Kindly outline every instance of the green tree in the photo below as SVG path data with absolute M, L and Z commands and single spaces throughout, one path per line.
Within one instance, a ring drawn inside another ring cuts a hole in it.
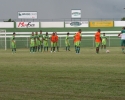
M 6 22 L 15 22 L 11 19 L 11 18 L 7 20 L 9 21 L 3 21 Z
M 120 21 L 125 21 L 125 17 L 124 17 L 120 19 L 122 20 Z

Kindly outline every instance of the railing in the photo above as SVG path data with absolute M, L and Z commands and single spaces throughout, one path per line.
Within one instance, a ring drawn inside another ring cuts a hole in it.
M 30 44 L 29 40 L 30 40 L 29 38 L 31 34 L 31 32 L 16 32 L 16 40 L 17 48 L 29 48 L 29 42 Z M 107 46 L 111 47 L 115 47 L 120 46 L 120 38 L 118 37 L 118 33 L 120 33 L 120 31 L 102 31 L 103 34 L 105 32 L 108 39 Z M 82 34 L 82 40 L 81 47 L 93 47 L 95 46 L 94 37 L 95 31 L 83 31 Z M 12 36 L 12 32 L 9 32 L 5 33 L 7 32 L 3 30 L 2 32 L 1 30 L 0 37 L 0 49 L 5 49 L 3 48 L 7 49 L 11 48 L 10 41 Z M 58 43 L 60 47 L 65 47 L 65 41 L 66 33 L 68 32 L 57 32 L 59 37 L 59 39 Z M 70 32 L 70 43 L 71 47 L 74 47 L 73 40 L 74 32 Z M 49 32 L 49 37 L 52 33 L 53 32 Z M 46 32 L 43 32 L 43 36 L 45 33 Z M 48 42 L 50 43 L 50 41 Z M 48 45 L 50 46 L 50 44 Z
M 29 48 L 30 44 L 29 46 L 29 40 L 31 40 L 27 37 L 24 38 L 23 36 L 23 38 L 19 37 L 17 37 L 16 40 L 17 47 L 18 49 L 21 48 Z M 116 47 L 120 46 L 120 38 L 119 38 L 116 36 L 107 36 L 108 40 L 107 45 L 107 47 Z M 94 37 L 83 37 L 81 43 L 81 47 L 94 47 L 95 46 Z M 65 37 L 59 37 L 59 42 L 58 43 L 61 48 L 64 48 L 65 46 Z M 0 38 L 0 49 L 4 49 L 5 47 L 5 39 L 4 38 Z M 9 49 L 11 48 L 10 38 L 7 38 L 6 41 L 6 48 Z M 73 41 L 73 37 L 70 37 L 70 43 L 71 47 L 74 47 Z M 50 40 L 49 42 L 49 48 L 50 46 Z

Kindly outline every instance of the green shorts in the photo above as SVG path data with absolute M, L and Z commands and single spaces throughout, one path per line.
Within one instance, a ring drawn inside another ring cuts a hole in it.
M 76 41 L 75 44 L 75 46 L 79 46 L 80 48 L 81 41 Z
M 56 43 L 55 42 L 51 42 L 51 47 L 55 47 L 56 45 Z
M 100 42 L 95 42 L 96 47 L 100 47 Z
M 38 39 L 35 44 L 35 46 L 39 46 L 40 45 L 40 41 Z
M 106 41 L 104 40 L 103 39 L 101 44 L 103 45 L 106 45 Z
M 125 46 L 125 40 L 121 40 L 121 46 Z
M 59 46 L 57 41 L 55 44 L 56 48 L 57 47 Z
M 43 43 L 44 47 L 48 47 L 48 41 L 44 41 Z
M 74 46 L 76 45 L 75 41 L 73 42 Z
M 69 41 L 67 41 L 69 42 L 65 41 L 65 46 L 70 46 L 70 45 Z
M 11 48 L 16 48 L 16 44 L 12 42 L 11 44 Z
M 35 45 L 34 41 L 33 43 L 32 41 L 30 44 L 30 47 L 34 47 Z
M 37 41 L 37 45 L 39 46 L 41 41 Z
M 43 45 L 43 41 L 40 41 L 40 45 Z

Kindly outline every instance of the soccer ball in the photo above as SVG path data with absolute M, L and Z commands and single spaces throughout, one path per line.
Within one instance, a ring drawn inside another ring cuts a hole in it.
M 106 49 L 106 53 L 109 53 L 111 51 L 107 50 Z

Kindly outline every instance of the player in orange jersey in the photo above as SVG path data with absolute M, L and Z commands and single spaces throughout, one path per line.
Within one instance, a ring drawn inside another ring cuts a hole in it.
M 76 49 L 76 53 L 80 53 L 80 47 L 82 36 L 81 34 L 82 30 L 80 28 L 77 33 L 75 35 L 75 41 Z
M 101 33 L 100 34 L 101 30 L 99 28 L 95 34 L 95 39 L 96 51 L 97 55 L 99 52 L 99 50 L 100 44 L 102 40 L 100 35 Z
M 55 48 L 56 38 L 54 31 L 50 39 L 51 41 L 51 53 L 54 52 L 55 52 Z

